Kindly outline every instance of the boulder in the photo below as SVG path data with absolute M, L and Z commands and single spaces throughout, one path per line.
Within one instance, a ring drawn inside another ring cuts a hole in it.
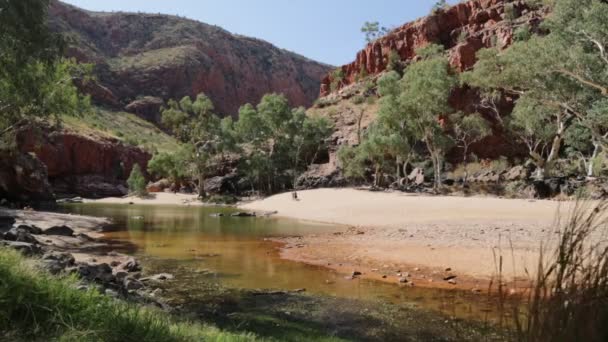
M 424 174 L 424 170 L 420 168 L 414 168 L 408 177 L 409 182 L 415 182 L 413 183 L 417 185 L 421 185 L 424 183 L 425 179 Z
M 232 217 L 256 217 L 256 215 L 255 213 L 245 212 L 236 212 L 229 215 Z
M 115 281 L 115 277 L 112 272 L 112 268 L 106 263 L 97 264 L 79 263 L 76 269 L 79 275 L 85 279 L 102 283 L 103 284 L 108 284 Z
M 78 204 L 83 203 L 83 198 L 81 197 L 75 197 L 71 198 L 68 198 L 56 200 L 57 204 Z
M 20 229 L 24 230 L 31 234 L 36 235 L 42 234 L 42 229 L 34 225 L 30 225 L 22 224 L 20 225 L 18 225 L 17 228 Z
M 22 253 L 27 256 L 31 256 L 40 254 L 41 252 L 41 248 L 36 244 L 24 242 L 12 241 L 0 241 L 0 246 L 5 246 L 9 248 L 12 248 Z
M 42 260 L 45 268 L 52 274 L 57 274 L 69 267 L 74 266 L 75 260 L 72 254 L 68 253 L 61 252 L 55 251 L 51 251 L 46 253 L 42 256 Z
M 144 287 L 144 284 L 140 281 L 136 279 L 129 277 L 125 278 L 125 279 L 123 283 L 124 287 L 128 290 L 136 290 L 140 289 Z
M 174 276 L 172 274 L 166 273 L 160 273 L 162 274 L 158 274 L 140 279 L 144 282 L 149 281 L 161 282 L 163 281 L 170 280 L 174 279 Z
M 70 236 L 70 237 L 74 235 L 74 233 L 73 229 L 67 226 L 63 225 L 61 226 L 54 226 L 44 230 L 43 234 L 47 235 L 66 236 Z
M 54 196 L 53 191 L 48 180 L 48 175 L 46 166 L 34 154 L 14 152 L 0 151 L 0 189 L 0 198 L 5 198 L 18 201 L 54 201 Z
M 238 192 L 238 182 L 239 178 L 237 173 L 234 172 L 227 175 L 221 176 L 216 176 L 205 180 L 204 187 L 206 192 L 213 194 L 233 194 Z
M 16 221 L 14 217 L 6 216 L 0 216 L 0 231 L 2 230 L 9 229 L 14 225 Z
M 530 176 L 530 172 L 529 168 L 523 165 L 519 165 L 510 169 L 503 175 L 503 179 L 507 181 L 522 181 L 527 180 Z
M 171 187 L 171 182 L 166 179 L 162 179 L 158 181 L 147 185 L 146 189 L 148 193 L 157 193 L 164 192 L 166 188 L 167 189 Z
M 4 234 L 4 239 L 10 241 L 25 242 L 35 244 L 39 243 L 38 242 L 26 229 L 18 228 L 13 228 Z
M 134 258 L 130 258 L 121 266 L 123 267 L 121 268 L 130 273 L 135 272 L 141 271 L 141 267 L 138 261 Z
M 150 96 L 146 96 L 130 103 L 125 107 L 125 111 L 135 114 L 141 118 L 147 121 L 157 124 L 161 124 L 161 119 L 160 110 L 164 103 L 163 99 L 158 97 Z

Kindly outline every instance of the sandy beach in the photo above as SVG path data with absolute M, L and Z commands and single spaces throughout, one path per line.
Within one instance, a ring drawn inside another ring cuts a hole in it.
M 374 192 L 351 189 L 320 189 L 298 192 L 299 201 L 292 200 L 290 193 L 273 196 L 266 199 L 245 204 L 240 208 L 256 211 L 278 211 L 279 216 L 345 225 L 344 231 L 283 239 L 284 245 L 282 256 L 288 259 L 329 267 L 345 273 L 355 270 L 363 272 L 363 276 L 395 282 L 407 273 L 417 285 L 437 287 L 447 286 L 482 287 L 497 273 L 498 257 L 503 255 L 503 274 L 509 278 L 525 276 L 526 272 L 533 273 L 536 267 L 541 243 L 548 245 L 556 241 L 556 217 L 568 213 L 573 203 L 566 202 L 478 197 L 420 196 L 395 192 Z M 456 281 L 446 286 L 444 278 L 451 275 L 457 275 Z
M 197 199 L 197 195 L 193 194 L 171 193 L 166 193 L 163 192 L 159 193 L 151 193 L 148 197 L 142 198 L 136 196 L 120 197 L 112 197 L 92 200 L 90 199 L 84 199 L 85 203 L 121 204 L 135 204 L 142 205 L 140 204 L 159 205 L 204 205 Z
M 316 189 L 298 192 L 298 200 L 294 201 L 289 193 L 279 194 L 268 198 L 241 204 L 240 209 L 259 212 L 277 212 L 278 216 L 340 225 L 340 230 L 319 234 L 278 239 L 282 244 L 281 256 L 287 259 L 330 268 L 346 274 L 356 271 L 363 273 L 362 277 L 397 283 L 406 273 L 417 286 L 443 287 L 482 288 L 497 274 L 498 260 L 502 254 L 503 274 L 509 278 L 524 278 L 535 271 L 541 244 L 548 247 L 557 240 L 556 220 L 571 210 L 573 203 L 541 200 L 511 199 L 488 197 L 426 196 L 395 192 L 377 192 L 353 189 Z M 90 202 L 99 203 L 170 205 L 202 205 L 194 195 L 166 193 L 156 193 L 147 198 L 130 197 L 95 200 Z M 447 285 L 443 278 L 456 274 L 457 280 Z

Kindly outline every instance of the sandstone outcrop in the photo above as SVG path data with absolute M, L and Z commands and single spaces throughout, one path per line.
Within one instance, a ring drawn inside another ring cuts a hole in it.
M 35 156 L 31 154 L 15 151 L 11 152 L 5 151 L 0 151 L 0 198 L 19 202 L 42 201 L 54 201 L 54 195 L 50 184 L 48 180 L 47 169 L 45 165 Z
M 335 85 L 337 90 L 355 82 L 363 69 L 369 75 L 378 74 L 386 70 L 389 60 L 389 54 L 394 50 L 399 56 L 401 61 L 408 62 L 416 59 L 416 50 L 431 43 L 443 45 L 449 51 L 451 63 L 457 70 L 461 71 L 471 68 L 476 62 L 475 53 L 482 48 L 494 46 L 505 48 L 512 44 L 514 31 L 519 27 L 526 24 L 533 28 L 538 26 L 543 17 L 541 11 L 532 11 L 523 0 L 473 0 L 459 3 L 445 10 L 439 10 L 429 15 L 395 29 L 385 36 L 367 45 L 365 49 L 358 53 L 354 62 L 341 67 L 344 74 L 343 80 Z M 322 81 L 320 95 L 325 96 L 331 93 L 332 74 L 330 72 Z
M 116 139 L 86 136 L 65 130 L 58 131 L 42 129 L 42 131 L 30 129 L 20 130 L 16 137 L 21 152 L 35 155 L 43 165 L 37 169 L 46 174 L 55 192 L 62 194 L 74 194 L 85 197 L 123 196 L 126 192 L 125 181 L 128 177 L 133 166 L 137 163 L 145 170 L 151 155 L 137 147 L 125 145 Z
M 69 56 L 83 62 L 94 63 L 98 83 L 89 84 L 84 90 L 90 92 L 95 103 L 119 109 L 145 96 L 152 96 L 166 100 L 205 92 L 214 102 L 219 112 L 228 115 L 235 115 L 241 105 L 247 103 L 257 103 L 264 93 L 283 92 L 295 106 L 309 106 L 319 94 L 320 79 L 331 67 L 310 60 L 291 52 L 280 49 L 264 41 L 233 34 L 218 27 L 175 16 L 137 13 L 99 13 L 87 11 L 53 0 L 50 9 L 50 25 L 55 31 L 69 34 L 73 39 L 67 52 Z

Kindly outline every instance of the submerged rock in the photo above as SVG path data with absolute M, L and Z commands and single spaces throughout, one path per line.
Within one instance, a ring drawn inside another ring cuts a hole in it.
M 236 212 L 231 214 L 231 217 L 256 217 L 256 215 L 255 213 L 241 212 Z
M 140 280 L 145 282 L 148 281 L 154 281 L 158 282 L 163 281 L 170 280 L 174 279 L 174 276 L 172 274 L 166 273 L 160 273 L 162 274 L 158 274 L 151 276 L 143 278 Z

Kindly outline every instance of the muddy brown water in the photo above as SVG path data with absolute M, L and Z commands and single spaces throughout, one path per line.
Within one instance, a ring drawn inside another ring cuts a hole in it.
M 311 234 L 339 230 L 344 227 L 279 218 L 230 217 L 236 209 L 220 207 L 197 207 L 175 206 L 94 204 L 64 205 L 60 211 L 78 214 L 111 218 L 114 224 L 111 230 L 104 233 L 104 238 L 115 244 L 117 250 L 138 256 L 146 271 L 173 273 L 176 277 L 170 286 L 182 287 L 194 291 L 213 282 L 227 288 L 288 290 L 305 289 L 307 294 L 336 297 L 366 301 L 379 301 L 388 305 L 407 305 L 466 320 L 484 321 L 491 320 L 495 314 L 486 296 L 462 291 L 410 287 L 363 279 L 347 280 L 343 274 L 324 268 L 281 259 L 279 255 L 279 245 L 267 238 Z M 223 213 L 223 217 L 212 217 L 217 213 Z

